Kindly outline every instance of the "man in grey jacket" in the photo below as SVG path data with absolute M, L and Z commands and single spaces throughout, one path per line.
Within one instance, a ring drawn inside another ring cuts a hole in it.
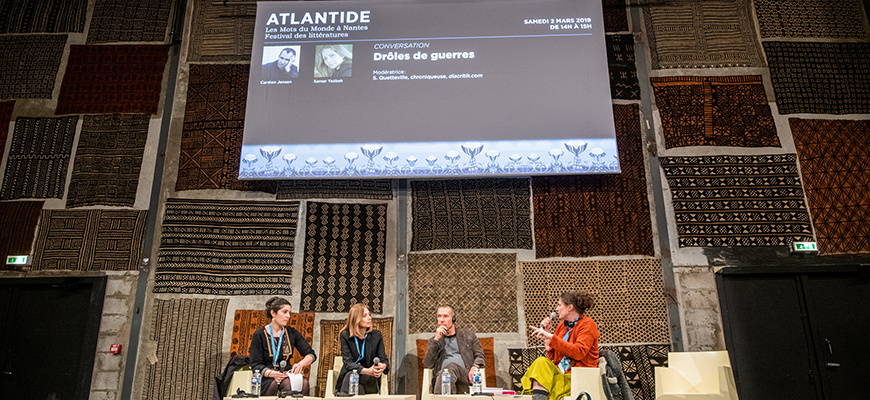
M 435 394 L 441 394 L 441 375 L 446 368 L 451 376 L 451 393 L 466 393 L 471 382 L 473 373 L 478 369 L 485 366 L 485 359 L 481 344 L 473 331 L 455 327 L 456 314 L 453 308 L 449 306 L 443 306 L 437 309 L 437 325 L 435 336 L 428 341 L 427 352 L 423 359 L 424 368 L 430 368 L 434 369 L 432 386 Z

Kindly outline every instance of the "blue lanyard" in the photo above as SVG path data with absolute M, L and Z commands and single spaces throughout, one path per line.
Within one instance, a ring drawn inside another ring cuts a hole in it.
M 367 337 L 367 333 L 366 333 L 363 340 L 362 348 L 360 348 L 359 341 L 357 337 L 354 337 L 357 350 L 359 355 L 355 362 L 358 363 L 364 358 L 365 344 L 365 340 Z
M 272 349 L 273 361 L 273 366 L 277 366 L 279 357 L 279 350 L 281 349 L 281 345 L 283 337 L 283 328 L 279 335 L 279 339 L 277 343 L 277 347 L 275 347 L 274 338 L 273 338 L 271 326 L 267 326 L 267 329 L 266 329 L 270 339 L 270 348 Z
M 571 364 L 570 360 L 572 360 L 567 356 L 563 356 L 558 366 L 562 373 L 566 373 Z M 570 334 L 573 329 L 576 325 L 580 318 L 578 315 L 578 318 L 574 321 L 574 325 L 567 330 L 563 338 L 563 340 L 567 342 Z

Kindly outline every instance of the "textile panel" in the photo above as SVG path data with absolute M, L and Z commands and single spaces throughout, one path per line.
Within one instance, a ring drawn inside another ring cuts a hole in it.
M 104 205 L 132 207 L 135 202 L 143 156 L 147 137 L 150 117 L 146 115 L 130 115 L 113 114 L 109 115 L 85 115 L 77 147 L 72 176 L 67 195 L 66 208 L 94 205 Z
M 568 261 L 545 261 L 519 262 L 523 275 L 524 307 L 527 324 L 535 325 L 552 312 L 559 297 L 566 290 L 587 290 L 593 297 L 596 304 L 585 313 L 596 322 L 600 333 L 599 343 L 629 343 L 670 342 L 667 307 L 665 300 L 660 259 L 631 259 L 624 260 Z M 537 346 L 543 343 L 531 334 L 527 339 L 529 346 Z
M 68 35 L 62 35 L 22 35 L 0 36 L 0 99 L 27 99 L 31 98 L 46 99 L 51 99 L 57 75 Z
M 393 194 L 390 180 L 366 179 L 314 179 L 310 180 L 300 179 L 298 180 L 282 180 L 277 182 L 277 189 L 276 198 L 280 200 L 295 199 L 351 198 L 364 199 L 392 200 Z
M 70 159 L 77 124 L 78 116 L 55 118 L 31 118 L 21 117 L 17 118 L 7 161 L 0 198 L 6 200 L 24 198 L 63 198 L 67 175 L 67 170 Z
M 622 173 L 609 175 L 532 177 L 536 258 L 558 257 L 580 257 L 634 254 L 641 255 L 653 255 L 652 225 L 649 208 L 638 108 L 637 104 L 613 106 L 615 120 L 618 155 Z
M 780 37 L 801 38 L 860 39 L 867 39 L 867 34 L 864 25 L 862 15 L 863 11 L 859 0 L 795 0 L 787 1 L 765 0 L 753 0 L 762 38 Z
M 813 237 L 796 163 L 796 154 L 779 155 L 690 157 L 667 157 L 659 158 L 671 191 L 680 247 L 788 246 L 794 241 L 812 241 Z
M 196 0 L 193 13 L 191 40 L 188 52 L 188 60 L 193 62 L 210 61 L 249 61 L 252 49 L 252 45 L 257 5 L 253 2 L 242 0 L 230 0 L 218 2 L 211 0 Z
M 515 332 L 518 328 L 517 304 L 516 253 L 451 253 L 421 254 L 411 253 L 408 258 L 409 330 L 411 334 L 417 333 L 434 332 L 434 322 L 438 306 L 445 304 L 451 305 L 462 321 L 461 325 L 478 333 Z
M 412 251 L 469 248 L 532 249 L 532 243 L 528 178 L 488 178 L 482 179 L 433 180 L 412 181 Z
M 870 120 L 817 120 L 792 118 L 789 121 L 800 161 L 801 173 L 816 236 L 821 254 L 850 254 L 870 251 Z
M 14 108 L 15 101 L 5 101 L 0 103 L 0 161 L 5 154 L 5 146 L 8 135 L 8 129 L 11 118 Z
M 706 0 L 704 1 L 679 1 L 657 2 L 647 7 L 643 7 L 645 24 L 651 53 L 651 65 L 652 69 L 685 68 L 760 67 L 765 65 L 756 37 L 756 33 L 751 13 L 749 0 Z
M 620 32 L 629 30 L 628 23 L 625 0 L 603 0 L 603 11 L 605 32 Z
M 149 340 L 155 344 L 156 362 L 146 365 L 142 396 L 143 400 L 182 400 L 211 398 L 215 383 L 214 377 L 220 374 L 223 368 L 222 349 L 225 318 L 229 299 L 182 299 L 166 300 L 156 299 L 151 322 Z
M 761 76 L 731 76 L 719 77 L 682 76 L 672 77 L 650 78 L 662 121 L 666 148 L 694 146 L 781 147 L 762 81 Z
M 373 314 L 382 314 L 386 249 L 387 204 L 351 204 L 308 202 L 307 207 L 305 247 L 300 311 L 331 312 L 346 312 L 356 303 L 365 303 Z
M 0 248 L 0 259 L 5 261 L 7 256 L 32 254 L 31 251 L 37 226 L 44 202 L 40 201 L 17 201 L 15 202 L 0 202 Z M 0 267 L 0 269 L 15 269 L 15 265 L 8 265 L 4 262 Z
M 640 93 L 639 82 L 637 76 L 633 34 L 621 34 L 619 35 L 605 35 L 606 42 L 611 89 L 611 95 L 613 99 L 632 100 L 640 100 Z
M 122 0 L 97 0 L 94 6 L 94 10 L 88 33 L 87 43 L 128 42 L 147 42 L 152 41 L 163 42 L 166 37 L 166 33 L 172 0 L 141 0 L 134 2 Z
M 140 263 L 147 211 L 76 210 L 44 210 L 41 215 L 33 262 L 33 270 L 61 270 L 94 271 L 106 270 L 125 271 L 137 270 Z
M 249 356 L 251 337 L 256 330 L 270 323 L 271 319 L 267 318 L 265 312 L 262 310 L 235 310 L 234 317 L 230 357 L 239 356 Z M 313 336 L 315 313 L 290 313 L 290 318 L 286 326 L 294 328 L 302 335 L 309 344 L 313 347 Z M 305 357 L 294 351 L 292 362 L 294 364 L 302 360 Z M 303 368 L 303 374 L 307 379 L 310 375 L 310 366 Z
M 154 286 L 154 293 L 184 293 L 229 295 L 280 294 L 291 295 L 294 246 L 299 204 L 295 202 L 280 203 L 276 202 L 226 201 L 167 199 Z
M 346 318 L 341 320 L 320 320 L 320 350 L 318 353 L 318 363 L 317 386 L 316 385 L 314 396 L 324 396 L 325 392 L 328 371 L 333 369 L 334 359 L 341 356 L 341 352 L 339 339 L 339 335 L 346 322 Z M 391 364 L 391 372 L 388 376 L 388 381 L 391 382 L 399 367 L 398 363 L 402 361 L 392 359 L 393 341 L 393 317 L 387 317 L 385 318 L 372 318 L 372 329 L 380 331 L 383 337 L 385 350 Z
M 87 0 L 5 0 L 0 3 L 0 33 L 49 33 L 72 32 L 82 32 L 84 27 L 88 4 Z

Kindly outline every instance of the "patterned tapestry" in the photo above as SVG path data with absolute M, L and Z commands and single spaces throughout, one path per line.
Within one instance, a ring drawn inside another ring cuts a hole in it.
M 765 0 L 754 0 L 755 9 L 760 28 L 761 38 L 768 38 L 774 37 L 807 38 L 862 39 L 867 38 L 862 16 L 863 11 L 859 0 L 793 0 L 787 1 Z
M 230 0 L 218 2 L 211 0 L 196 0 L 194 6 L 191 39 L 188 51 L 188 60 L 192 62 L 211 61 L 249 61 L 251 57 L 252 43 L 257 6 L 255 2 L 243 0 Z M 247 77 L 243 83 L 247 84 Z
M 249 356 L 251 337 L 256 330 L 270 323 L 271 319 L 267 318 L 263 309 L 259 310 L 236 310 L 234 316 L 230 357 L 239 356 Z M 287 325 L 299 331 L 309 344 L 313 347 L 313 337 L 315 313 L 290 313 L 290 318 Z M 292 359 L 292 365 L 302 360 L 305 357 L 294 350 L 294 355 Z M 307 379 L 310 375 L 310 365 L 303 369 L 303 374 Z
M 596 322 L 600 333 L 599 343 L 659 343 L 670 342 L 667 309 L 660 259 L 630 259 L 626 260 L 563 261 L 544 261 L 520 262 L 523 278 L 523 287 L 525 318 L 528 325 L 536 325 L 553 311 L 560 295 L 567 290 L 587 290 L 594 298 L 596 304 L 585 313 Z M 526 341 L 529 346 L 543 345 L 541 341 L 529 334 Z
M 34 118 L 18 117 L 15 122 L 15 126 L 6 166 L 2 189 L 0 189 L 0 199 L 6 200 L 24 198 L 63 198 L 69 163 L 74 139 L 78 116 L 53 118 Z
M 621 34 L 619 35 L 605 35 L 612 99 L 635 100 L 640 100 L 640 90 L 637 75 L 633 34 Z
M 494 338 L 490 337 L 477 337 L 484 353 L 485 365 L 485 386 L 490 387 L 497 387 L 497 383 L 494 356 Z M 417 392 L 422 392 L 424 366 L 423 361 L 428 349 L 428 339 L 416 339 L 417 359 L 418 385 Z M 441 371 L 433 371 L 436 374 Z
M 292 271 L 299 204 L 295 202 L 218 201 L 209 200 L 168 199 L 163 223 L 154 288 L 154 293 L 183 293 L 233 295 L 290 295 L 292 287 Z
M 176 187 L 176 191 L 206 189 L 258 190 L 275 194 L 275 181 L 264 181 L 238 180 L 246 102 L 249 66 L 245 64 L 223 64 L 221 65 L 190 65 L 190 74 L 188 82 L 187 97 Z
M 688 157 L 662 157 L 660 161 L 670 187 L 680 247 L 787 246 L 794 241 L 814 241 L 794 154 L 780 155 Z
M 164 73 L 168 56 L 169 45 L 71 45 L 66 71 L 61 86 L 56 113 L 61 114 L 85 113 L 94 114 L 117 113 L 131 113 L 156 114 L 162 89 Z
M 532 187 L 534 211 L 535 249 L 537 258 L 602 256 L 635 254 L 640 255 L 653 255 L 652 225 L 649 208 L 640 127 L 638 105 L 613 105 L 621 174 L 605 175 L 532 177 Z
M 764 63 L 760 48 L 756 39 L 756 33 L 751 13 L 749 0 L 678 0 L 676 1 L 656 1 L 643 8 L 645 22 L 651 54 L 651 68 L 656 69 L 679 68 L 763 67 Z
M 870 165 L 870 120 L 816 120 L 792 118 L 789 121 L 800 162 L 801 172 L 820 254 L 850 254 L 870 251 Z
M 88 0 L 5 0 L 0 3 L 0 33 L 49 33 L 72 32 L 82 32 L 84 27 L 87 12 Z
M 147 137 L 150 118 L 146 115 L 133 115 L 111 114 L 109 115 L 86 115 L 83 119 L 83 124 L 77 147 L 72 176 L 67 195 L 66 208 L 95 205 L 104 205 L 132 207 L 135 201 L 143 155 Z
M 374 179 L 324 179 L 310 180 L 300 179 L 298 180 L 282 180 L 277 182 L 277 188 L 276 199 L 283 200 L 337 198 L 346 198 L 388 200 L 393 199 L 393 194 L 390 180 Z
M 626 0 L 603 0 L 603 11 L 605 32 L 620 32 L 629 30 L 626 9 Z
M 529 180 L 525 178 L 487 178 L 481 179 L 430 180 L 411 181 L 412 209 L 412 251 L 430 250 L 495 248 L 500 249 L 532 249 L 532 241 L 529 196 Z
M 456 312 L 458 325 L 471 329 L 477 333 L 510 332 L 517 332 L 518 326 L 517 303 L 516 253 L 456 253 L 414 254 L 408 255 L 408 329 L 410 334 L 434 332 L 437 308 L 444 305 L 451 305 Z
M 662 122 L 666 148 L 692 146 L 781 147 L 766 95 L 761 76 L 727 76 L 721 77 L 680 76 L 650 78 Z
M 30 98 L 51 99 L 67 38 L 65 35 L 24 35 L 0 36 L 0 99 L 26 99 Z
M 771 78 L 780 114 L 805 113 L 832 114 L 851 114 L 870 113 L 870 82 L 867 78 L 867 73 L 870 69 L 870 43 L 836 43 L 764 42 L 764 47 L 770 67 Z
M 0 259 L 4 260 L 0 270 L 7 269 L 16 269 L 15 265 L 6 265 L 5 261 L 7 256 L 32 254 L 31 251 L 37 226 L 44 202 L 40 201 L 17 201 L 15 202 L 0 202 L 0 248 Z
M 93 14 L 88 32 L 87 43 L 128 42 L 145 42 L 154 41 L 161 42 L 165 40 L 168 22 L 172 0 L 141 0 L 134 2 L 122 0 L 97 0 L 94 6 Z
M 321 312 L 347 312 L 355 303 L 362 303 L 368 306 L 372 314 L 382 314 L 386 249 L 387 204 L 355 204 L 308 202 L 307 206 L 305 247 L 300 311 Z
M 638 400 L 655 400 L 655 392 L 654 367 L 667 366 L 667 358 L 670 348 L 668 344 L 638 344 L 625 346 L 600 346 L 599 349 L 609 349 L 619 356 L 624 374 L 632 391 L 634 398 Z M 515 349 L 508 349 L 510 363 L 511 389 L 519 392 L 522 388 L 521 378 L 536 357 L 546 356 L 543 346 Z
M 315 396 L 324 396 L 325 392 L 328 371 L 333 368 L 335 357 L 340 357 L 341 353 L 339 339 L 339 335 L 346 322 L 346 318 L 341 320 L 320 320 L 320 350 L 318 353 L 318 367 L 316 392 L 311 394 Z M 388 375 L 388 381 L 392 383 L 393 377 L 401 364 L 401 360 L 396 360 L 392 358 L 393 343 L 393 317 L 385 318 L 372 318 L 372 326 L 373 330 L 379 330 L 383 336 L 385 351 L 390 361 L 391 371 Z
M 14 108 L 15 101 L 5 101 L 0 103 L 0 161 L 5 154 L 5 146 L 8 134 L 8 129 L 11 118 Z
M 41 214 L 32 266 L 32 270 L 123 271 L 134 271 L 138 269 L 142 255 L 142 247 L 147 211 L 127 210 L 123 211 L 97 210 L 44 210 Z
M 142 396 L 142 400 L 172 400 L 205 399 L 210 398 L 214 390 L 215 377 L 221 373 L 225 362 L 222 358 L 222 350 L 224 325 L 229 299 L 183 299 L 165 300 L 157 299 L 154 303 L 149 339 L 156 344 L 156 363 L 146 365 Z

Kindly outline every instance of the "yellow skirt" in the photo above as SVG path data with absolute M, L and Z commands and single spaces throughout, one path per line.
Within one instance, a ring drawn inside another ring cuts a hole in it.
M 570 396 L 571 382 L 571 375 L 562 373 L 556 365 L 552 361 L 545 357 L 538 357 L 530 366 L 524 375 L 521 379 L 523 387 L 523 394 L 528 395 L 532 394 L 532 378 L 549 391 L 549 400 L 561 400 L 566 396 Z

